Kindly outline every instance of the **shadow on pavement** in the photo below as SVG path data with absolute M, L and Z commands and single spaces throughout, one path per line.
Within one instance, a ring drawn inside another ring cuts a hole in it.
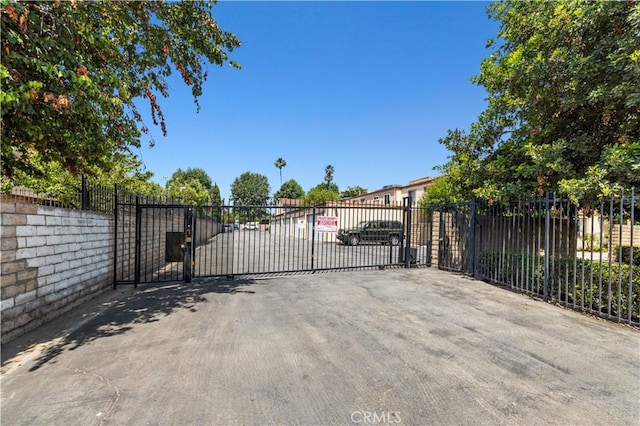
M 189 284 L 179 283 L 162 284 L 154 286 L 146 285 L 124 299 L 115 302 L 111 306 L 65 336 L 56 344 L 46 349 L 39 357 L 34 360 L 34 364 L 28 371 L 35 371 L 65 351 L 70 351 L 99 339 L 123 334 L 132 329 L 135 324 L 149 323 L 158 321 L 162 318 L 178 311 L 186 309 L 196 313 L 198 304 L 208 302 L 206 295 L 212 293 L 237 294 L 235 293 L 252 294 L 256 292 L 246 286 L 259 284 L 266 285 L 268 280 L 239 279 L 235 280 L 217 280 L 211 279 Z

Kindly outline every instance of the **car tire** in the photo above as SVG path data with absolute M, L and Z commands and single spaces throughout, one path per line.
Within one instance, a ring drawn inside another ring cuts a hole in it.
M 396 235 L 391 235 L 389 238 L 389 244 L 393 246 L 398 246 L 400 242 L 400 240 L 398 236 Z
M 358 236 L 356 235 L 353 235 L 348 238 L 349 245 L 353 246 L 357 246 L 358 245 L 360 240 Z

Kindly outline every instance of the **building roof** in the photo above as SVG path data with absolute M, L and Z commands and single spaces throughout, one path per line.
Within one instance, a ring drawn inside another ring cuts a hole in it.
M 394 184 L 386 185 L 381 188 L 356 196 L 351 197 L 347 200 L 350 200 L 360 198 L 375 194 L 386 193 L 390 191 L 399 189 L 400 190 L 407 188 L 423 185 L 427 186 L 426 185 L 432 182 L 435 179 L 431 177 L 424 177 L 410 181 L 407 185 Z
M 417 179 L 411 181 L 406 185 L 403 187 L 415 186 L 415 185 L 431 183 L 435 178 L 431 177 L 425 177 Z

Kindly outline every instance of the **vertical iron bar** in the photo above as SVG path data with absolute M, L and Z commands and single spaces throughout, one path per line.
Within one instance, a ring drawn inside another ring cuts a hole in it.
M 603 258 L 602 249 L 604 241 L 604 225 L 603 221 L 604 213 L 604 198 L 600 198 L 600 207 L 599 211 L 600 215 L 599 217 L 600 227 L 600 246 L 601 248 L 599 256 L 599 261 L 598 284 L 598 291 L 597 308 L 600 315 L 602 314 L 602 289 L 603 267 Z M 609 249 L 608 246 L 610 244 L 607 244 L 607 250 Z
M 471 276 L 475 278 L 476 276 L 476 200 L 472 200 L 471 205 L 471 215 L 470 246 L 470 256 Z
M 430 228 L 429 235 L 430 237 L 428 251 L 429 266 L 433 267 L 434 263 L 437 265 L 438 258 L 436 253 L 435 259 L 433 255 L 434 248 L 438 245 L 433 243 L 438 241 L 433 239 L 438 237 L 434 232 L 436 220 L 436 217 L 435 217 L 437 210 L 435 205 L 430 205 L 428 209 L 430 213 L 430 219 L 429 224 Z M 438 217 L 438 224 L 439 222 L 439 215 Z
M 113 263 L 113 290 L 117 290 L 118 275 L 117 277 L 118 270 L 117 266 L 118 256 L 118 198 L 117 184 L 114 184 L 114 234 Z
M 522 241 L 523 239 L 522 248 L 522 283 L 524 291 L 528 293 L 529 285 L 529 255 L 530 239 L 531 233 L 530 229 L 529 203 L 526 201 L 522 201 L 521 207 L 522 213 Z
M 609 254 L 609 263 L 607 289 L 607 317 L 611 317 L 611 303 L 612 291 L 611 286 L 612 272 L 613 252 L 614 254 L 613 244 L 614 216 L 614 205 L 613 207 L 614 200 L 614 196 L 611 194 L 609 206 L 610 210 L 610 241 Z
M 141 209 L 140 204 L 139 197 L 140 196 L 136 195 L 135 202 L 135 236 L 134 273 L 134 288 L 138 288 L 137 287 L 140 281 L 140 275 L 141 241 L 140 242 L 141 234 Z
M 510 287 L 514 288 L 518 288 L 518 282 L 516 278 L 516 272 L 514 252 L 514 246 L 516 223 L 516 218 L 513 206 L 510 205 L 508 212 L 511 217 L 511 219 L 506 223 L 508 227 L 508 261 Z
M 442 203 L 439 207 L 439 213 L 438 246 L 437 259 L 438 265 L 438 269 L 442 269 L 443 265 L 442 258 L 442 250 L 444 245 L 443 236 L 443 207 Z
M 548 302 L 549 271 L 550 243 L 549 233 L 550 231 L 550 194 L 551 193 L 547 192 L 545 198 L 545 239 L 544 246 L 545 244 L 544 265 L 544 271 L 543 294 L 543 299 Z
M 555 278 L 555 271 L 557 262 L 556 249 L 556 220 L 555 216 L 551 221 L 551 211 L 550 209 L 549 214 L 551 226 L 551 239 L 550 254 L 545 258 L 549 259 L 550 264 L 550 268 L 548 272 L 550 288 L 548 288 L 548 293 L 551 299 L 554 300 Z M 551 208 L 555 211 L 556 195 L 554 191 L 553 195 L 552 202 Z
M 523 290 L 527 293 L 529 286 L 529 243 L 530 232 L 529 223 L 530 221 L 528 213 L 528 201 L 521 201 L 521 211 L 522 219 L 521 223 L 522 237 L 522 282 Z
M 581 233 L 582 237 L 581 258 L 581 277 L 580 290 L 581 288 L 580 295 L 580 308 L 584 310 L 584 299 L 585 275 L 586 271 L 585 260 L 586 241 L 585 237 L 586 223 L 586 218 L 583 207 L 581 215 Z
M 88 193 L 86 177 L 82 174 L 81 181 L 81 210 L 89 210 L 88 199 Z
M 624 222 L 624 189 L 621 189 L 620 202 L 620 216 L 619 239 L 618 259 L 619 267 L 618 281 L 617 302 L 617 319 L 620 320 L 621 319 L 622 301 L 622 280 L 624 259 L 623 258 L 623 247 L 622 234 Z
M 155 224 L 155 214 L 156 210 L 155 207 L 145 207 L 144 234 L 144 260 L 145 260 L 143 269 L 144 277 L 144 282 L 153 281 L 153 269 L 151 272 L 152 276 L 150 280 L 147 279 L 147 275 L 150 266 L 155 270 L 155 262 L 154 255 L 149 256 L 149 234 L 151 233 L 151 245 L 152 243 L 151 251 L 153 254 L 153 245 L 155 236 L 153 234 L 153 228 Z M 150 201 L 145 198 L 144 203 L 146 204 Z M 151 220 L 149 220 L 149 214 L 151 214 Z M 151 231 L 150 233 L 149 227 L 151 223 Z M 160 281 L 160 277 L 158 273 L 158 281 Z M 142 244 L 142 233 L 141 235 L 141 246 Z
M 311 270 L 315 270 L 315 258 L 314 260 L 315 252 L 315 245 L 316 213 L 316 208 L 317 207 L 313 206 L 312 211 L 312 219 L 313 217 L 311 232 L 312 232 L 311 249 Z
M 412 202 L 412 197 L 409 195 L 407 198 L 406 215 L 407 213 L 407 231 L 405 253 L 405 268 L 410 268 L 411 264 L 411 238 L 412 216 L 411 208 Z
M 500 231 L 500 261 L 499 276 L 501 281 L 507 286 L 512 287 L 509 281 L 508 276 L 508 271 L 506 255 L 507 248 L 506 244 L 508 230 L 507 225 L 508 220 L 505 214 L 504 205 L 500 203 L 499 209 Z
M 629 276 L 627 310 L 627 321 L 630 323 L 632 319 L 632 315 L 633 305 L 632 301 L 633 289 L 634 255 L 634 236 L 635 216 L 634 212 L 635 206 L 635 187 L 631 187 L 631 191 L 630 214 L 630 222 L 629 267 Z
M 594 273 L 594 260 L 593 253 L 595 246 L 595 236 L 594 232 L 595 216 L 594 210 L 592 205 L 589 205 L 589 211 L 591 212 L 590 225 L 590 236 L 589 238 L 591 242 L 590 253 L 590 259 L 589 268 L 590 272 L 589 283 L 589 311 L 592 312 L 594 307 L 593 295 Z M 600 248 L 598 244 L 599 250 Z
M 570 240 L 571 242 L 571 212 L 570 201 L 568 197 L 565 202 L 566 202 L 566 232 L 565 242 L 566 256 L 565 269 L 564 286 L 564 290 L 565 294 L 564 303 L 568 305 L 569 301 L 569 291 L 568 287 L 569 275 L 569 271 L 570 267 L 569 264 L 572 254 Z
M 577 286 L 578 264 L 578 258 L 577 256 L 578 252 L 578 248 L 577 243 L 579 235 L 579 209 L 577 205 L 576 205 L 572 214 L 574 225 L 573 239 L 575 242 L 575 252 L 573 264 L 573 269 L 572 292 L 572 305 L 575 309 L 576 306 L 577 294 Z
M 199 243 L 198 238 L 198 216 L 199 212 L 204 212 L 204 208 L 195 206 L 193 207 L 192 224 L 192 242 L 191 246 L 192 252 L 191 259 L 191 263 L 190 267 L 193 275 L 195 275 L 196 269 L 195 265 L 196 263 L 196 249 Z M 206 224 L 206 218 L 205 220 L 205 226 Z

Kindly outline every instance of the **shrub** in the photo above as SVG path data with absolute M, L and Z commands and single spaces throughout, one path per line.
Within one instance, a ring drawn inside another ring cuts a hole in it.
M 612 263 L 579 259 L 571 257 L 549 257 L 549 270 L 548 293 L 551 298 L 577 306 L 605 313 L 609 312 L 622 318 L 627 318 L 629 311 L 629 282 L 631 277 L 632 318 L 638 322 L 640 299 L 640 266 L 635 261 L 636 250 L 634 247 L 634 266 L 623 263 Z M 476 271 L 480 277 L 534 294 L 542 295 L 545 276 L 545 257 L 516 253 L 487 252 L 481 254 Z
M 627 265 L 631 264 L 631 246 L 617 246 L 614 251 L 614 258 L 616 262 L 622 263 Z M 640 266 L 640 246 L 633 246 L 633 266 Z

